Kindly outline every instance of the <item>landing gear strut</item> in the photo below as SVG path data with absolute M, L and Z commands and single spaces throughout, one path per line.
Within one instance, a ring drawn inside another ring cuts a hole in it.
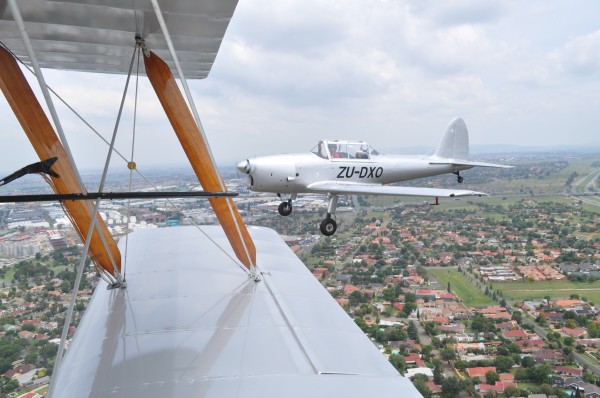
M 463 183 L 464 179 L 459 173 L 461 172 L 458 171 L 453 173 L 457 175 L 457 179 L 458 183 Z
M 278 210 L 279 214 L 283 216 L 287 216 L 291 214 L 292 210 L 292 201 L 296 198 L 297 194 L 292 194 L 288 200 L 283 202 L 279 205 Z M 278 193 L 278 197 L 281 197 L 280 193 L 279 195 Z
M 324 236 L 332 236 L 336 232 L 337 228 L 337 223 L 332 217 L 335 213 L 336 208 L 337 204 L 338 196 L 333 193 L 330 197 L 330 201 L 326 217 L 320 224 L 320 230 Z

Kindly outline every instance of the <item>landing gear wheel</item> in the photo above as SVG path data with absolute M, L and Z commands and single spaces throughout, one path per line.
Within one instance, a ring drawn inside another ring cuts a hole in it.
M 292 210 L 292 204 L 286 201 L 281 203 L 278 208 L 279 213 L 283 216 L 287 216 L 291 214 Z
M 458 176 L 457 179 L 458 183 L 463 183 L 464 179 L 462 176 Z
M 327 236 L 331 236 L 336 232 L 337 228 L 337 224 L 334 219 L 329 218 L 325 218 L 320 225 L 320 229 L 323 235 Z

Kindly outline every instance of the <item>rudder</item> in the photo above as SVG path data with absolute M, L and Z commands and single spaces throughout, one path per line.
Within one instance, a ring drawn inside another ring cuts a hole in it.
M 463 119 L 459 117 L 457 117 L 450 122 L 434 154 L 434 157 L 449 159 L 454 159 L 467 160 L 469 155 L 469 146 L 468 131 L 465 123 Z

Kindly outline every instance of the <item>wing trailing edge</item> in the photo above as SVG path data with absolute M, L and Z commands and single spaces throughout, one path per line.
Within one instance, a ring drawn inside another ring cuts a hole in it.
M 361 194 L 372 195 L 395 196 L 430 197 L 451 197 L 474 196 L 487 196 L 486 193 L 476 191 L 420 187 L 409 187 L 374 184 L 366 184 L 346 182 L 317 182 L 306 187 L 311 191 L 317 193 L 348 194 Z
M 449 165 L 461 167 L 470 167 L 468 168 L 477 167 L 501 168 L 512 168 L 515 166 L 508 165 L 504 165 L 491 163 L 479 162 L 475 162 L 464 160 L 459 160 L 450 159 L 446 160 L 438 160 L 430 161 L 429 164 L 434 165 Z

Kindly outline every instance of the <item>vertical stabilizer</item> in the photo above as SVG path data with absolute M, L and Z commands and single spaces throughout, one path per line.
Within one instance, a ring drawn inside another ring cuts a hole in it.
M 458 117 L 451 121 L 446 130 L 434 154 L 435 157 L 449 159 L 467 160 L 469 155 L 469 146 L 468 131 L 465 123 L 463 119 Z

